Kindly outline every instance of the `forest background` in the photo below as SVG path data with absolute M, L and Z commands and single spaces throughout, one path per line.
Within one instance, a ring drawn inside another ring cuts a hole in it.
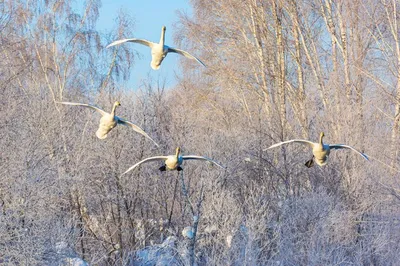
M 0 263 L 7 265 L 64 265 L 77 258 L 93 265 L 172 264 L 195 265 L 400 265 L 400 156 L 400 4 L 395 0 L 314 1 L 276 0 L 191 0 L 192 13 L 177 12 L 177 24 L 166 33 L 174 34 L 174 47 L 180 47 L 201 58 L 208 68 L 183 57 L 175 67 L 181 70 L 173 87 L 167 87 L 163 77 L 145 79 L 139 88 L 126 87 L 126 82 L 135 70 L 136 46 L 127 44 L 111 49 L 104 48 L 115 39 L 136 37 L 134 19 L 121 11 L 109 33 L 95 30 L 101 1 L 87 0 L 78 12 L 69 0 L 16 1 L 4 0 L 0 2 L 1 47 L 0 52 L 0 129 Z M 160 149 L 131 129 L 118 126 L 104 141 L 95 138 L 99 115 L 84 108 L 57 105 L 56 101 L 90 102 L 108 111 L 115 99 L 122 102 L 117 114 L 139 125 L 159 144 Z M 307 169 L 303 164 L 312 157 L 309 148 L 294 144 L 268 151 L 262 151 L 273 143 L 294 138 L 316 140 L 323 130 L 327 143 L 345 143 L 365 152 L 370 158 L 369 163 L 349 150 L 332 151 L 327 166 Z M 177 146 L 181 146 L 184 154 L 197 154 L 213 158 L 227 167 L 225 171 L 202 162 L 185 162 L 183 172 L 159 172 L 157 163 L 147 164 L 126 175 L 120 176 L 131 165 L 148 156 L 172 154 Z M 189 227 L 194 235 L 180 233 Z

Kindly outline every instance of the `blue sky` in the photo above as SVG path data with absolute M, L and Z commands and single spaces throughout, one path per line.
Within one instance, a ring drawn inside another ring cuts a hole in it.
M 121 8 L 133 17 L 135 21 L 134 36 L 128 36 L 126 37 L 140 38 L 155 42 L 158 42 L 160 38 L 161 28 L 164 24 L 167 28 L 166 33 L 166 44 L 172 47 L 178 47 L 173 43 L 174 25 L 178 20 L 177 13 L 178 10 L 184 11 L 189 14 L 191 13 L 191 7 L 188 0 L 175 0 L 171 1 L 153 0 L 102 0 L 102 5 L 97 26 L 99 30 L 111 30 L 115 23 L 114 21 L 117 16 L 118 12 Z M 143 79 L 147 79 L 149 75 L 155 80 L 159 77 L 167 77 L 167 87 L 171 87 L 176 84 L 174 76 L 174 72 L 179 73 L 178 63 L 179 55 L 175 54 L 169 54 L 164 60 L 159 70 L 152 70 L 150 66 L 151 58 L 149 47 L 134 43 L 127 43 L 122 45 L 128 45 L 133 49 L 140 54 L 140 58 L 136 58 L 135 64 L 132 69 L 130 79 L 126 85 L 135 89 L 141 84 Z

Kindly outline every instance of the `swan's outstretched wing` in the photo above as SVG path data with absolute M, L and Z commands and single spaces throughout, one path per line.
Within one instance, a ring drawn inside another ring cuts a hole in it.
M 130 126 L 133 130 L 141 134 L 152 141 L 158 148 L 159 146 L 145 131 L 138 126 L 132 123 L 133 122 L 126 121 L 116 116 L 118 123 L 126 126 Z
M 191 59 L 193 59 L 200 63 L 201 64 L 205 67 L 206 67 L 206 66 L 201 60 L 187 52 L 183 50 L 175 48 L 168 47 L 168 52 L 178 53 L 179 54 Z
M 209 158 L 203 156 L 191 155 L 186 155 L 181 157 L 185 160 L 203 160 L 208 161 L 220 167 L 225 169 L 226 168 L 217 162 Z
M 121 176 L 127 173 L 137 167 L 143 163 L 153 161 L 163 160 L 167 160 L 168 158 L 168 156 L 153 156 L 155 157 L 151 157 L 144 159 L 141 161 L 132 166 L 123 173 L 122 172 Z
M 328 146 L 331 148 L 329 149 L 341 149 L 345 148 L 350 149 L 354 151 L 364 158 L 364 159 L 369 160 L 368 156 L 365 154 L 361 152 L 350 146 L 343 144 L 332 144 Z
M 132 38 L 130 39 L 123 39 L 115 41 L 108 45 L 107 48 L 127 42 L 133 42 L 141 44 L 147 46 L 151 48 L 153 47 L 154 43 L 146 40 L 144 39 L 140 39 Z
M 284 141 L 284 142 L 277 143 L 263 150 L 264 151 L 286 144 L 295 142 L 296 143 L 301 143 L 311 145 L 309 146 L 313 147 L 314 143 L 310 141 L 306 140 L 297 139 L 293 139 L 293 140 Z
M 56 103 L 67 105 L 81 106 L 91 108 L 95 110 L 101 114 L 102 116 L 106 114 L 108 114 L 108 113 L 97 107 L 89 104 L 78 103 L 68 102 L 57 102 L 56 100 Z

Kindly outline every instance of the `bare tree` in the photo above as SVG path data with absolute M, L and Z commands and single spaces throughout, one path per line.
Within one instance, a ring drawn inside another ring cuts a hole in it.
M 206 63 L 207 69 L 189 60 L 181 60 L 182 72 L 175 87 L 169 88 L 164 79 L 145 79 L 140 88 L 128 88 L 125 83 L 134 66 L 136 52 L 129 47 L 108 50 L 103 47 L 112 40 L 132 35 L 135 21 L 126 14 L 119 13 L 112 33 L 96 32 L 95 27 L 100 1 L 87 1 L 78 12 L 71 1 L 4 1 L 0 3 L 0 70 L 2 74 L 0 106 L 2 134 L 0 140 L 0 264 L 33 265 L 71 263 L 74 259 L 96 265 L 130 265 L 143 264 L 210 265 L 343 264 L 366 265 L 399 264 L 400 236 L 398 228 L 400 190 L 398 175 L 400 169 L 398 157 L 400 109 L 398 27 L 399 8 L 396 0 L 340 1 L 323 0 L 311 1 L 275 0 L 220 1 L 191 0 L 192 15 L 179 13 L 175 34 L 176 45 L 197 55 Z M 116 127 L 106 139 L 100 141 L 94 134 L 99 121 L 98 114 L 83 108 L 56 105 L 59 100 L 86 102 L 105 108 L 118 99 L 122 104 L 117 114 L 136 123 L 161 145 L 156 147 L 141 136 L 123 127 Z M 303 164 L 312 156 L 309 147 L 293 144 L 271 151 L 262 151 L 274 142 L 295 138 L 315 139 L 323 130 L 328 143 L 347 143 L 370 155 L 369 163 L 344 150 L 331 151 L 327 165 L 308 169 Z M 201 154 L 221 162 L 227 169 L 222 171 L 205 163 L 185 162 L 183 173 L 159 171 L 157 163 L 143 165 L 126 175 L 120 174 L 133 164 L 147 157 L 172 152 L 179 145 L 184 153 Z

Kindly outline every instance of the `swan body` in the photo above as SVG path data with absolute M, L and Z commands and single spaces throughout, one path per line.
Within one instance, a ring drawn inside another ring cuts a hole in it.
M 99 127 L 97 131 L 96 132 L 96 136 L 100 139 L 105 139 L 110 131 L 118 124 L 118 119 L 115 115 L 115 110 L 117 106 L 121 106 L 119 102 L 115 102 L 112 109 L 111 113 L 106 113 L 105 111 L 100 120 Z
M 161 33 L 160 42 L 158 43 L 151 42 L 147 40 L 134 38 L 128 39 L 123 39 L 115 41 L 107 46 L 107 48 L 127 42 L 132 42 L 141 44 L 150 47 L 151 51 L 152 58 L 151 65 L 152 69 L 157 70 L 159 69 L 162 62 L 169 52 L 177 53 L 186 57 L 190 59 L 194 59 L 195 60 L 204 66 L 205 65 L 201 60 L 187 52 L 179 49 L 170 47 L 165 44 L 165 35 L 166 27 L 163 25 Z
M 96 132 L 96 136 L 100 139 L 105 139 L 110 131 L 119 124 L 129 126 L 135 131 L 141 134 L 152 141 L 158 147 L 159 145 L 142 129 L 138 126 L 115 115 L 116 108 L 121 105 L 117 100 L 114 104 L 110 113 L 108 113 L 101 109 L 93 105 L 81 103 L 65 102 L 55 102 L 57 103 L 66 105 L 81 106 L 93 109 L 100 113 L 102 116 L 100 120 L 99 127 Z
M 160 171 L 173 170 L 181 171 L 182 170 L 181 165 L 182 164 L 184 160 L 201 160 L 208 161 L 222 168 L 224 168 L 224 167 L 215 161 L 209 158 L 201 156 L 193 155 L 188 155 L 182 156 L 180 153 L 180 147 L 178 147 L 175 154 L 174 155 L 162 156 L 156 156 L 147 158 L 139 162 L 132 166 L 121 175 L 123 175 L 134 169 L 143 163 L 148 162 L 162 160 L 164 160 L 164 165 L 159 168 Z
M 290 140 L 278 143 L 271 146 L 263 151 L 270 149 L 286 144 L 291 143 L 301 143 L 309 145 L 312 149 L 313 157 L 308 161 L 304 164 L 309 168 L 313 166 L 314 162 L 319 165 L 323 166 L 327 164 L 327 160 L 330 153 L 331 149 L 350 149 L 357 153 L 365 159 L 369 160 L 367 156 L 363 153 L 350 146 L 342 144 L 324 144 L 323 141 L 324 134 L 325 133 L 321 132 L 319 142 L 312 142 L 307 140 L 297 139 Z

